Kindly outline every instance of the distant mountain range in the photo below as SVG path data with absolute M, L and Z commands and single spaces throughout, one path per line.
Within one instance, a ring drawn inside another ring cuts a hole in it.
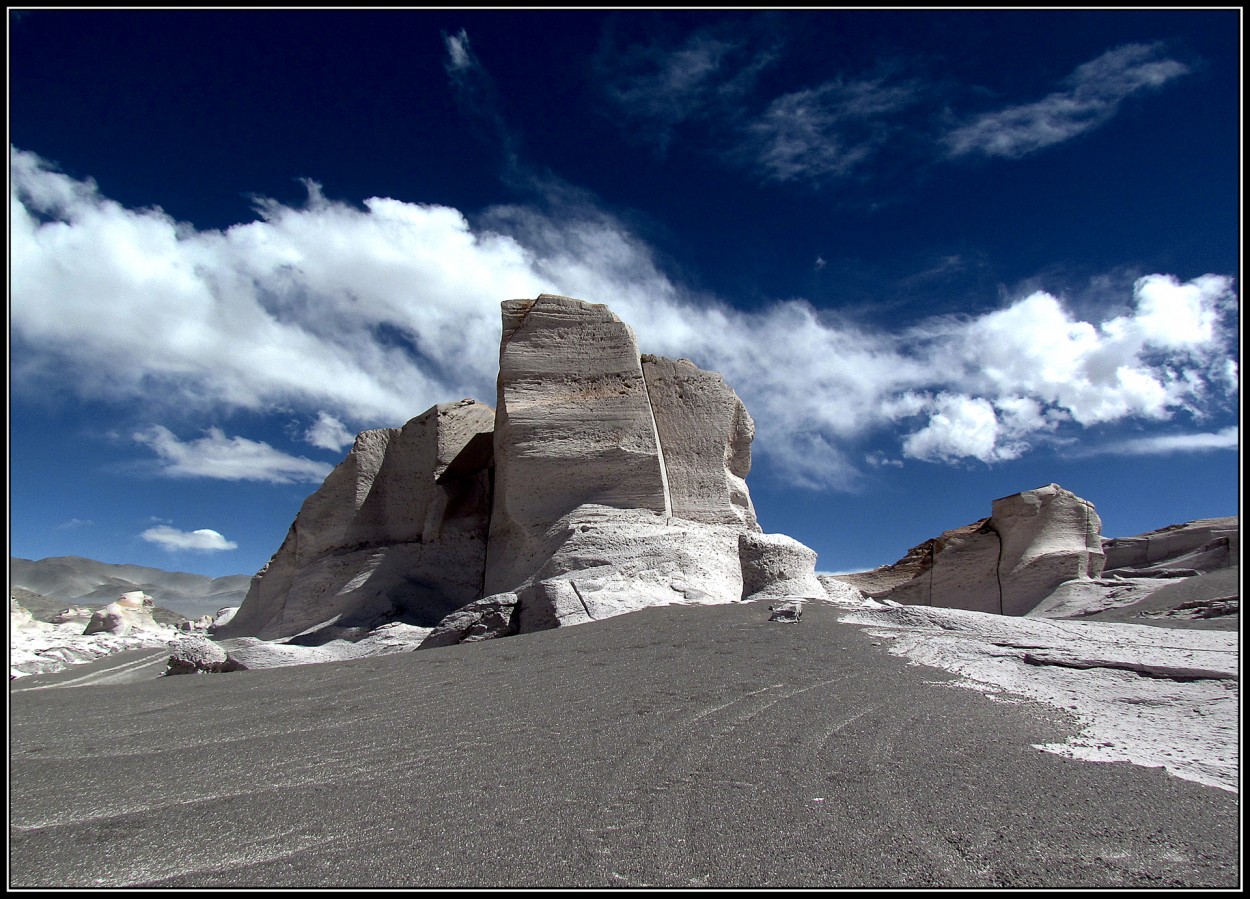
M 46 558 L 36 561 L 10 557 L 10 589 L 26 591 L 54 601 L 58 608 L 77 606 L 97 608 L 113 601 L 122 593 L 140 590 L 151 596 L 157 605 L 191 618 L 214 613 L 222 608 L 241 605 L 253 576 L 241 574 L 214 578 L 185 572 L 174 572 L 134 565 L 105 563 L 81 557 L 67 556 Z M 44 617 L 27 605 L 28 600 L 21 603 L 38 617 Z

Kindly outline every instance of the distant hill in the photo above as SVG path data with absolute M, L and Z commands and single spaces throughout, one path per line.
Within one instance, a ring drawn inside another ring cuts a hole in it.
M 10 591 L 19 588 L 52 600 L 61 608 L 69 606 L 86 606 L 97 608 L 115 600 L 122 593 L 140 590 L 153 597 L 157 605 L 191 618 L 214 613 L 220 609 L 241 604 L 251 582 L 251 575 L 233 575 L 214 578 L 185 572 L 174 572 L 134 565 L 105 563 L 81 557 L 48 557 L 37 561 L 10 557 Z M 32 610 L 36 617 L 44 617 Z

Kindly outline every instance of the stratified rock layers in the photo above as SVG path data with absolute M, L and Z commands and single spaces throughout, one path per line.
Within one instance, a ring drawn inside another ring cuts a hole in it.
M 668 485 L 634 332 L 606 307 L 545 294 L 536 299 L 504 302 L 494 446 L 496 476 L 485 593 L 510 591 L 531 576 L 553 551 L 547 532 L 564 515 L 583 504 L 649 511 L 664 517 L 671 515 Z
M 561 296 L 543 295 L 536 299 L 504 302 L 494 450 L 496 474 L 485 589 L 487 595 L 517 590 L 527 583 L 587 566 L 589 558 L 570 538 L 585 531 L 579 524 L 585 518 L 598 530 L 613 529 L 613 510 L 620 510 L 621 546 L 654 536 L 655 548 L 634 547 L 662 569 L 665 556 L 675 560 L 683 551 L 673 545 L 673 527 L 727 526 L 722 552 L 729 554 L 730 590 L 737 592 L 736 533 L 759 530 L 746 485 L 754 426 L 742 402 L 718 374 L 700 370 L 689 362 L 640 355 L 633 330 L 605 307 Z M 588 567 L 629 567 L 629 560 L 608 551 Z
M 1102 573 L 1104 559 L 1100 534 L 1101 522 L 1091 503 L 1053 484 L 995 500 L 990 518 L 945 533 L 911 550 L 901 562 L 848 580 L 871 597 L 903 603 L 1023 616 L 1064 582 L 1097 577 Z
M 232 620 L 214 630 L 215 637 L 254 636 L 264 639 L 290 637 L 312 629 L 367 627 L 396 618 L 427 626 L 481 595 L 489 509 L 489 473 L 482 459 L 467 465 L 458 460 L 479 433 L 491 431 L 495 414 L 488 406 L 468 400 L 435 406 L 402 427 L 361 432 L 348 455 L 304 503 L 282 546 L 253 582 L 246 599 Z

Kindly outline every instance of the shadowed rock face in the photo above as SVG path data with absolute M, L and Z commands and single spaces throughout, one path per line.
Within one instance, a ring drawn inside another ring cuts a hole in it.
M 402 617 L 427 627 L 481 594 L 489 504 L 489 472 L 485 468 L 452 464 L 477 434 L 490 431 L 495 416 L 490 407 L 468 400 L 436 406 L 401 427 L 361 432 L 348 456 L 304 503 L 281 548 L 255 578 L 242 606 L 231 620 L 213 629 L 216 637 L 256 636 L 265 639 L 288 637 L 313 629 L 366 627 Z
M 847 580 L 870 597 L 903 603 L 1015 615 L 1025 614 L 1065 582 L 1099 577 L 1105 563 L 1100 536 L 1101 522 L 1091 503 L 1053 484 L 995 500 L 990 518 L 950 531 L 911 550 L 901 562 Z

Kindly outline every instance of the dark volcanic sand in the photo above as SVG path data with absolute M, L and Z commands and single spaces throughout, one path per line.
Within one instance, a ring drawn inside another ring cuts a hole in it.
M 1240 885 L 1238 796 L 1131 765 L 1080 762 L 1041 752 L 1029 744 L 1062 742 L 1077 726 L 1040 704 L 996 704 L 969 690 L 952 688 L 953 676 L 893 657 L 827 604 L 808 604 L 800 624 L 767 623 L 767 605 L 653 608 L 579 627 L 477 644 L 323 665 L 11 693 L 11 886 L 314 887 L 1236 887 Z

